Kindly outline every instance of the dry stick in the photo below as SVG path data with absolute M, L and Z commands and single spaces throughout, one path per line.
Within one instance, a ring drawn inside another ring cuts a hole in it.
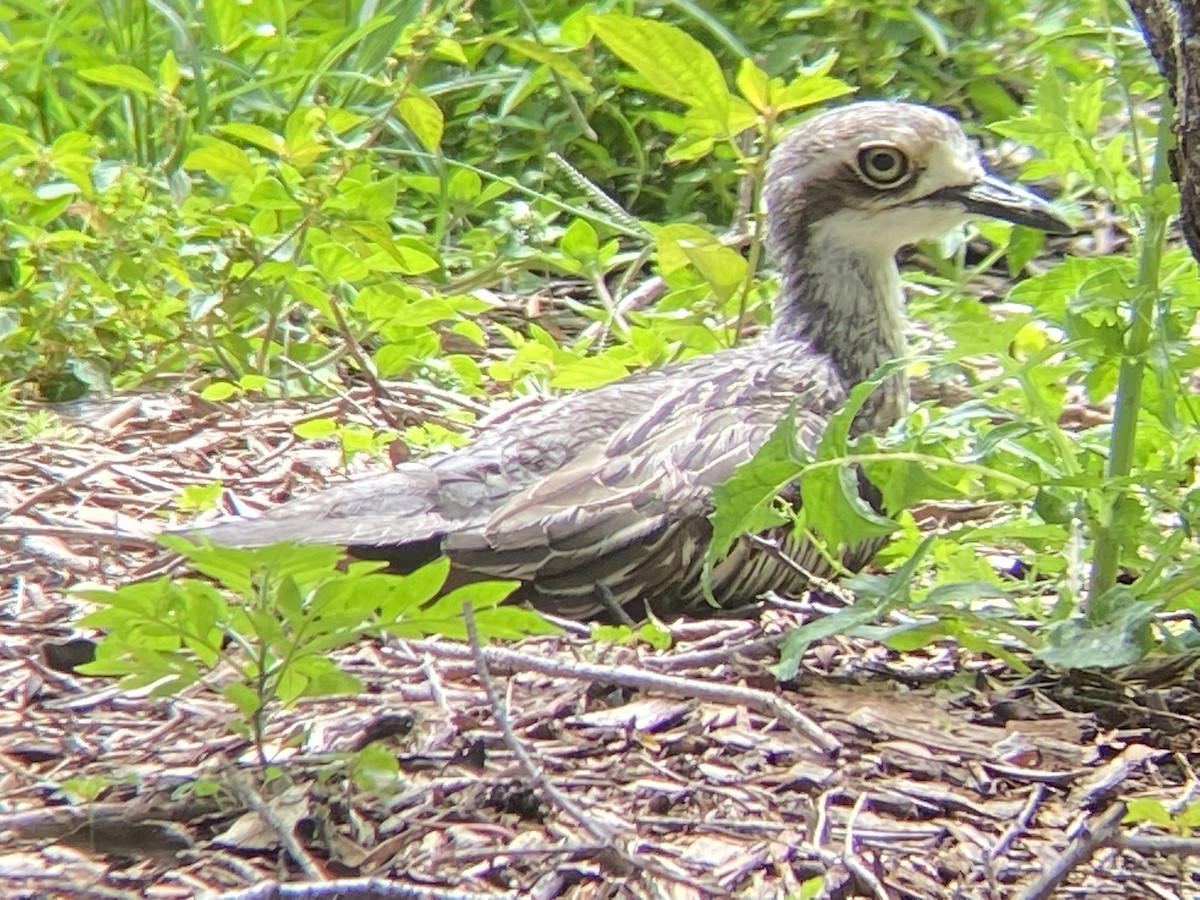
M 630 666 L 610 666 L 579 662 L 560 662 L 502 648 L 482 647 L 478 654 L 490 664 L 506 667 L 519 671 L 532 671 L 553 677 L 575 678 L 643 690 L 654 690 L 670 696 L 744 706 L 771 718 L 806 735 L 823 751 L 835 757 L 842 748 L 841 742 L 811 719 L 773 693 L 753 688 L 712 684 L 695 679 L 649 672 Z M 474 656 L 470 648 L 430 641 L 408 641 L 409 646 L 442 658 L 470 659 Z
M 60 491 L 76 486 L 82 481 L 117 463 L 134 461 L 136 457 L 128 455 L 122 455 L 115 458 L 98 461 L 87 465 L 73 472 L 28 496 L 17 505 L 9 510 L 0 511 L 0 520 L 13 516 L 22 515 L 38 503 Z
M 301 868 L 310 879 L 321 882 L 329 880 L 329 876 L 322 867 L 297 840 L 292 827 L 281 820 L 259 794 L 246 775 L 238 769 L 231 767 L 229 773 L 229 783 L 241 802 L 262 819 L 265 824 L 275 831 L 286 851 Z
M 83 540 L 96 543 L 136 549 L 158 549 L 159 545 L 155 539 L 76 526 L 45 526 L 28 524 L 30 525 L 0 525 L 0 537 L 10 536 L 23 537 L 51 537 L 72 540 Z
M 319 377 L 313 369 L 304 364 L 283 356 L 280 360 L 286 365 L 314 379 L 332 392 L 342 401 L 356 410 L 370 421 L 373 419 L 373 412 L 364 404 L 357 400 L 348 390 Z M 344 323 L 339 314 L 339 321 Z
M 457 406 L 479 417 L 486 415 L 492 410 L 489 406 L 448 390 L 429 385 L 404 382 L 396 383 L 388 383 L 389 389 L 394 392 L 417 397 L 421 399 L 432 398 L 448 405 Z
M 738 658 L 755 659 L 771 654 L 785 639 L 787 634 L 780 634 L 732 644 L 716 649 L 674 654 L 663 656 L 648 656 L 643 661 L 643 665 L 656 670 L 672 670 L 686 668 L 709 668 Z
M 998 895 L 999 891 L 996 875 L 996 861 L 1008 851 L 1018 838 L 1028 827 L 1045 797 L 1046 787 L 1041 783 L 1034 783 L 1034 787 L 1028 800 L 1015 821 L 1001 836 L 985 856 L 985 875 L 993 893 Z
M 1113 845 L 1118 848 L 1132 851 L 1140 854 L 1173 855 L 1191 857 L 1200 855 L 1200 839 L 1174 836 L 1118 835 Z
M 1120 838 L 1119 827 L 1126 811 L 1124 803 L 1119 802 L 1114 804 L 1097 819 L 1092 827 L 1086 829 L 1072 841 L 1068 848 L 1033 884 L 1018 895 L 1017 900 L 1046 900 L 1074 869 L 1091 859 L 1097 850 L 1118 843 Z
M 439 677 L 433 666 L 433 659 L 426 653 L 422 658 L 420 664 L 420 670 L 425 675 L 433 699 L 440 710 L 447 715 L 451 715 L 452 711 L 448 703 Z
M 869 871 L 857 854 L 854 845 L 854 827 L 858 817 L 865 807 L 869 794 L 861 793 L 856 799 L 846 826 L 843 855 L 843 861 L 847 868 L 863 885 L 867 886 L 878 900 L 889 900 L 889 896 L 883 885 L 874 874 Z
M 588 831 L 596 840 L 608 847 L 615 847 L 614 836 L 612 832 L 594 821 L 571 799 L 557 789 L 549 780 L 529 755 L 512 730 L 506 708 L 502 705 L 491 677 L 484 648 L 481 644 L 470 603 L 463 602 L 463 615 L 468 639 L 480 681 L 504 740 L 528 774 L 544 793 Z
M 649 305 L 665 292 L 666 285 L 663 279 L 657 275 L 648 279 L 636 289 L 627 294 L 614 304 L 612 308 L 614 316 L 622 317 L 629 312 L 637 310 Z M 594 341 L 605 333 L 608 323 L 601 321 L 596 321 L 585 328 L 580 336 L 584 340 L 590 342 Z
M 507 705 L 501 703 L 490 673 L 487 657 L 491 648 L 485 648 L 480 641 L 470 602 L 464 602 L 462 612 L 468 640 L 476 666 L 478 676 L 504 741 L 533 781 L 547 796 L 581 825 L 600 843 L 614 852 L 625 863 L 636 870 L 691 887 L 700 887 L 711 896 L 724 896 L 728 894 L 720 885 L 703 883 L 637 857 L 619 845 L 611 831 L 588 817 L 576 803 L 557 788 L 537 765 L 513 731 L 507 713 Z
M 483 894 L 404 884 L 381 878 L 347 878 L 318 883 L 282 883 L 266 881 L 244 890 L 213 894 L 214 900 L 485 900 L 497 900 L 517 897 L 516 892 Z

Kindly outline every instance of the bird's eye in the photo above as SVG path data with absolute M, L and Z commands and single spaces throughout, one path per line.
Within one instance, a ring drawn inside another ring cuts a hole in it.
M 857 157 L 857 171 L 862 180 L 872 187 L 887 189 L 897 187 L 906 181 L 910 173 L 910 165 L 908 157 L 899 149 L 891 145 L 868 145 L 860 148 Z

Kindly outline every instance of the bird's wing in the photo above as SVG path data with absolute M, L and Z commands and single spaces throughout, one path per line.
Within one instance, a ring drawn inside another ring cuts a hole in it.
M 405 464 L 385 474 L 355 480 L 285 504 L 257 518 L 229 520 L 191 533 L 221 544 L 251 548 L 285 540 L 307 543 L 330 543 L 358 547 L 393 547 L 440 538 L 447 533 L 482 528 L 490 516 L 512 497 L 607 438 L 625 422 L 651 407 L 660 393 L 656 382 L 661 373 L 648 373 L 642 377 L 550 401 L 491 428 L 467 446 L 445 454 Z
M 742 348 L 641 375 L 552 402 L 486 431 L 472 444 L 428 461 L 409 463 L 386 475 L 356 481 L 287 504 L 257 519 L 223 523 L 201 532 L 219 543 L 250 547 L 285 539 L 342 544 L 408 568 L 444 551 L 464 576 L 534 581 L 547 606 L 568 615 L 584 615 L 597 604 L 596 583 L 601 580 L 622 602 L 662 585 L 693 581 L 707 541 L 711 490 L 760 447 L 778 420 L 793 409 L 800 441 L 812 444 L 845 394 L 829 364 L 804 353 L 768 355 L 760 348 Z
M 591 445 L 569 462 L 514 495 L 489 515 L 483 527 L 455 531 L 447 535 L 443 547 L 457 565 L 490 576 L 534 581 L 546 607 L 567 616 L 582 616 L 602 605 L 594 585 L 601 580 L 618 604 L 652 592 L 655 586 L 695 582 L 707 541 L 712 489 L 757 451 L 779 419 L 794 409 L 798 439 L 811 447 L 844 394 L 840 384 L 812 359 L 777 362 L 744 358 L 745 366 L 697 370 L 704 377 L 672 379 L 652 407 L 617 430 L 607 441 Z

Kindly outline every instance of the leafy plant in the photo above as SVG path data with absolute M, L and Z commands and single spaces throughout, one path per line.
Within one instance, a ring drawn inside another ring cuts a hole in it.
M 357 678 L 339 669 L 329 654 L 334 650 L 371 636 L 419 637 L 436 634 L 464 639 L 463 606 L 470 605 L 481 639 L 511 639 L 533 634 L 554 633 L 555 629 L 531 611 L 499 604 L 514 588 L 513 582 L 482 582 L 438 595 L 450 568 L 444 559 L 404 576 L 383 574 L 381 562 L 354 562 L 341 568 L 342 549 L 282 544 L 256 551 L 194 545 L 177 536 L 165 536 L 161 542 L 182 554 L 192 568 L 207 578 L 156 579 L 111 590 L 82 590 L 78 594 L 102 607 L 81 620 L 82 625 L 106 630 L 94 660 L 79 669 L 87 674 L 119 676 L 124 688 L 152 687 L 153 695 L 175 694 L 201 684 L 218 691 L 238 711 L 230 726 L 252 738 L 264 763 L 268 761 L 264 741 L 271 708 L 307 697 L 354 693 L 362 688 Z
M 1150 797 L 1141 797 L 1128 800 L 1126 804 L 1126 814 L 1122 822 L 1127 823 L 1147 823 L 1159 826 L 1177 834 L 1189 837 L 1200 825 L 1200 802 L 1192 802 L 1180 809 L 1173 811 L 1168 809 L 1160 800 Z

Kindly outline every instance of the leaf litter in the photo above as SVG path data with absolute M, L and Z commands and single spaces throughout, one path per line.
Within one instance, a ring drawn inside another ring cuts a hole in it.
M 1042 896 L 1189 898 L 1200 894 L 1189 838 L 1144 825 L 1113 825 L 1119 802 L 1149 796 L 1178 811 L 1195 801 L 1200 680 L 1194 667 L 1139 666 L 1119 676 L 1092 672 L 1015 674 L 993 660 L 944 644 L 905 654 L 839 635 L 814 643 L 794 680 L 777 686 L 767 672 L 774 639 L 812 615 L 812 603 L 770 603 L 756 619 L 677 623 L 667 650 L 597 643 L 582 629 L 526 640 L 508 649 L 562 666 L 554 675 L 516 664 L 490 666 L 513 736 L 541 772 L 536 782 L 502 733 L 470 652 L 445 640 L 366 642 L 337 653 L 337 662 L 367 685 L 359 696 L 303 700 L 273 716 L 266 736 L 273 762 L 287 777 L 263 781 L 249 742 L 227 731 L 227 705 L 201 686 L 164 700 L 70 671 L 93 637 L 71 627 L 87 606 L 69 590 L 83 584 L 115 585 L 172 569 L 170 557 L 154 543 L 183 487 L 223 482 L 222 508 L 241 514 L 343 478 L 339 451 L 329 442 L 294 443 L 296 421 L 354 412 L 346 403 L 216 403 L 147 393 L 88 410 L 73 425 L 79 439 L 0 445 L 0 614 L 6 636 L 0 648 L 0 895 L 19 897 L 283 896 L 281 883 L 417 897 L 799 896 L 804 883 L 821 877 L 824 896 L 1016 898 Z M 809 718 L 841 746 L 833 755 L 778 718 L 736 702 L 675 696 L 571 675 L 579 661 L 681 675 L 697 684 L 766 689 Z M 385 764 L 351 771 L 351 754 L 380 749 Z M 419 401 L 390 415 L 417 420 L 438 401 Z M 1056 865 L 1067 867 L 1061 884 L 1045 893 L 1044 875 Z M 376 402 L 361 391 L 355 406 Z

